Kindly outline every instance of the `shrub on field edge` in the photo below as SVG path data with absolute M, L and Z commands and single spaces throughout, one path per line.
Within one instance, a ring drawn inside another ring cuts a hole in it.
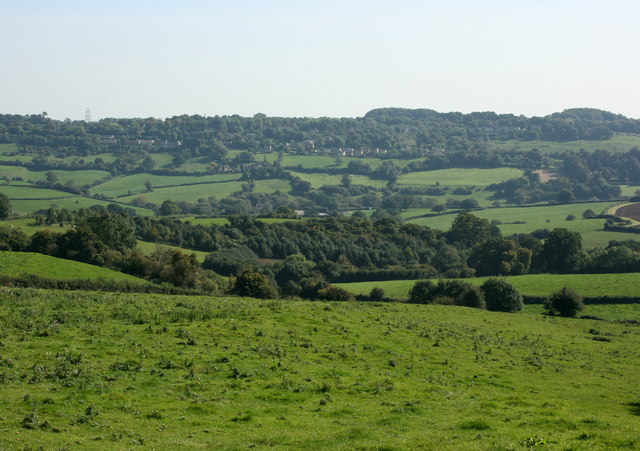
M 484 296 L 487 309 L 493 311 L 499 311 L 515 313 L 521 311 L 524 307 L 523 299 L 520 293 L 509 283 L 504 280 L 494 278 L 490 278 L 483 283 L 480 288 Z
M 560 290 L 550 295 L 548 299 L 545 302 L 546 314 L 553 316 L 574 317 L 581 311 L 584 309 L 584 301 L 583 297 L 571 289 L 566 287 L 565 287 Z

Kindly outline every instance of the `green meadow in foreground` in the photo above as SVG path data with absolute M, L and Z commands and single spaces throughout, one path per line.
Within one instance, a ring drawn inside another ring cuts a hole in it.
M 534 274 L 503 277 L 524 295 L 529 296 L 546 297 L 552 293 L 564 287 L 570 288 L 582 295 L 588 297 L 608 296 L 617 297 L 631 297 L 640 298 L 640 273 L 625 273 L 617 274 Z M 343 283 L 334 284 L 357 294 L 368 294 L 372 288 L 378 287 L 385 290 L 386 295 L 394 299 L 407 299 L 409 291 L 417 280 L 392 280 L 390 281 L 378 281 Z M 480 278 L 459 279 L 479 286 L 489 277 L 478 277 Z
M 42 254 L 26 252 L 16 252 L 0 251 L 0 274 L 12 277 L 21 277 L 30 275 L 45 278 L 65 280 L 77 280 L 82 279 L 95 280 L 99 279 L 106 280 L 121 280 L 145 284 L 149 283 L 142 279 L 116 271 L 105 268 L 71 260 L 62 259 Z
M 640 326 L 635 322 L 553 318 L 536 315 L 495 313 L 461 307 L 388 304 L 308 302 L 47 291 L 0 288 L 1 355 L 0 362 L 0 449 L 264 449 L 522 449 L 539 445 L 554 449 L 611 449 L 639 447 L 640 384 Z M 619 313 L 638 312 L 634 305 Z

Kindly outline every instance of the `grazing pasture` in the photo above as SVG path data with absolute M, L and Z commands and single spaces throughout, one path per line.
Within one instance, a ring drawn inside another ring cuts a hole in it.
M 0 448 L 157 449 L 245 449 L 249 448 L 334 449 L 523 449 L 540 445 L 554 449 L 601 449 L 634 448 L 640 445 L 637 431 L 640 375 L 640 329 L 636 323 L 555 318 L 538 315 L 495 313 L 459 307 L 383 304 L 309 302 L 82 292 L 60 292 L 1 288 L 0 293 L 0 321 L 2 327 Z

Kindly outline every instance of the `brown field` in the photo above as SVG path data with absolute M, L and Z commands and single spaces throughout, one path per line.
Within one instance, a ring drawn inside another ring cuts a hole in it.
M 553 172 L 551 172 L 541 169 L 533 171 L 533 173 L 538 173 L 541 182 L 544 183 L 548 182 L 550 180 L 555 179 L 557 178 L 557 174 Z
M 615 213 L 616 215 L 627 218 L 637 221 L 640 221 L 640 203 L 632 203 L 623 206 L 617 209 Z

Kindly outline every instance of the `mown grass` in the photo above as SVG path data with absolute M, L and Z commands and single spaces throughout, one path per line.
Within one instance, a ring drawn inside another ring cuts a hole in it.
M 436 183 L 445 186 L 486 186 L 522 176 L 523 171 L 519 169 L 502 167 L 504 168 L 486 169 L 471 169 L 457 168 L 415 172 L 400 175 L 398 178 L 398 185 L 411 185 L 415 186 L 426 185 L 436 185 Z
M 1 448 L 154 449 L 261 449 L 522 449 L 533 443 L 544 443 L 552 449 L 597 449 L 634 448 L 640 444 L 637 431 L 640 335 L 638 325 L 599 321 L 546 318 L 540 315 L 501 314 L 457 307 L 351 303 L 299 302 L 24 290 L 0 289 L 0 321 L 2 328 L 0 443 Z
M 68 280 L 86 279 L 91 280 L 101 279 L 106 280 L 122 280 L 140 283 L 147 283 L 145 280 L 126 274 L 101 267 L 74 261 L 61 259 L 46 255 L 28 252 L 16 252 L 0 251 L 0 274 L 13 277 L 34 276 L 53 279 Z
M 631 297 L 640 297 L 638 289 L 640 282 L 640 273 L 625 273 L 621 274 L 534 274 L 503 277 L 524 295 L 531 296 L 541 296 L 545 297 L 564 287 L 570 288 L 582 295 L 589 297 L 608 296 Z M 368 294 L 375 287 L 383 288 L 387 296 L 396 299 L 407 299 L 409 291 L 417 280 L 394 280 L 392 281 L 377 281 L 334 284 L 357 294 Z M 461 280 L 477 285 L 483 284 L 487 277 L 462 279 Z

